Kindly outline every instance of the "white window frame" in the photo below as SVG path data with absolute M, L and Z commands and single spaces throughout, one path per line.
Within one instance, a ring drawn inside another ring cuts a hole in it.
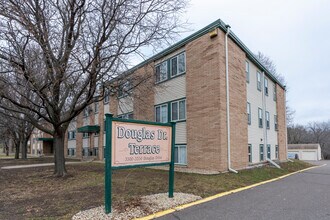
M 259 157 L 260 161 L 264 161 L 265 160 L 264 153 L 264 144 L 259 144 Z
M 118 118 L 127 119 L 133 119 L 134 117 L 134 116 L 133 112 L 129 112 L 127 113 L 121 114 L 117 116 Z M 130 117 L 131 116 L 133 117 Z
M 155 106 L 155 120 L 156 122 L 167 123 L 168 121 L 168 104 L 166 103 L 167 104 L 162 104 Z M 166 107 L 166 121 L 162 121 L 162 108 L 165 107 Z M 159 116 L 160 120 L 158 122 L 157 119 L 157 108 L 161 109 L 160 110 L 160 114 Z
M 248 101 L 247 103 L 247 113 L 248 121 L 248 125 L 251 125 L 251 116 L 252 118 L 251 113 L 251 105 Z
M 258 124 L 259 128 L 263 128 L 263 110 L 260 108 L 258 108 Z
M 269 129 L 270 129 L 270 115 L 268 111 L 265 112 L 266 120 L 266 128 Z
M 267 158 L 270 159 L 271 159 L 271 145 L 269 144 L 267 144 Z
M 109 103 L 110 98 L 109 89 L 105 89 L 104 96 L 104 102 L 105 104 Z
M 170 117 L 172 122 L 179 121 L 187 120 L 186 119 L 186 99 L 182 99 L 180 100 L 174 101 L 170 103 L 171 105 L 171 112 Z M 173 120 L 173 106 L 176 102 L 177 106 L 177 119 Z M 184 102 L 184 118 L 180 118 L 180 112 L 181 114 L 180 107 L 180 102 Z
M 268 96 L 269 91 L 268 84 L 268 80 L 265 76 L 264 78 L 264 85 L 265 95 Z
M 175 164 L 182 165 L 187 165 L 187 145 L 185 144 L 177 144 L 176 143 L 175 148 L 177 148 L 178 150 L 178 160 L 181 158 L 180 155 L 181 150 L 180 152 L 179 150 L 180 149 L 184 148 L 185 150 L 185 161 L 181 162 L 183 161 L 179 161 L 175 162 Z M 175 161 L 175 158 L 174 159 Z
M 249 63 L 247 60 L 246 63 L 245 69 L 246 75 L 246 82 L 249 83 L 250 81 L 250 72 Z
M 252 163 L 252 144 L 248 144 L 248 162 L 251 163 Z
M 170 58 L 170 69 L 171 75 L 170 73 L 171 78 L 178 76 L 185 73 L 186 71 L 186 57 L 185 52 L 183 52 L 175 56 Z M 184 70 L 182 71 L 180 71 L 179 66 L 179 57 L 182 56 L 183 56 L 184 62 Z M 177 74 L 173 75 L 173 71 L 172 67 L 173 61 L 175 58 L 177 63 L 176 69 L 176 73 Z
M 262 87 L 262 81 L 261 72 L 259 71 L 257 71 L 257 90 L 261 91 Z
M 99 111 L 99 102 L 95 102 L 94 105 L 94 112 L 96 115 Z
M 164 61 L 155 66 L 156 75 L 156 83 L 159 83 L 167 80 L 168 78 L 168 66 L 167 61 Z M 166 72 L 165 76 L 167 76 L 163 79 L 161 79 L 160 75 L 161 76 L 160 72 L 162 67 L 160 66 L 164 65 L 166 68 L 165 72 Z M 158 66 L 160 68 L 159 71 L 159 77 L 157 74 L 157 70 Z M 158 79 L 160 80 L 157 81 L 157 79 Z
M 277 115 L 274 115 L 274 127 L 275 131 L 278 131 L 278 119 Z

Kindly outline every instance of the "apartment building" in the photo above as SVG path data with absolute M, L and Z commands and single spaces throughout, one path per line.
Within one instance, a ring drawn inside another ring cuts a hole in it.
M 257 60 L 253 54 L 231 30 L 224 22 L 218 20 L 143 62 L 109 84 L 121 81 L 120 90 L 116 93 L 106 93 L 103 101 L 88 107 L 69 126 L 66 144 L 67 156 L 80 158 L 91 157 L 100 160 L 104 159 L 105 133 L 104 121 L 106 113 L 112 113 L 115 117 L 162 122 L 176 121 L 176 129 L 175 164 L 189 168 L 221 171 L 242 169 L 254 164 L 265 162 L 267 158 L 273 160 L 286 160 L 287 154 L 285 107 L 285 87 Z M 144 80 L 136 83 L 139 78 Z

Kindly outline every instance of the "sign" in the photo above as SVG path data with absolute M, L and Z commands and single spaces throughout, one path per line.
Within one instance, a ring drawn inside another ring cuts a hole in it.
M 155 125 L 141 124 L 119 121 L 112 121 L 112 167 L 127 166 L 141 164 L 148 164 L 170 162 L 171 160 L 171 144 L 172 137 L 171 135 L 172 127 L 163 126 Z
M 112 196 L 111 190 L 112 180 L 112 170 L 138 167 L 145 166 L 152 166 L 169 165 L 169 197 L 172 198 L 174 190 L 174 157 L 175 135 L 175 123 L 162 123 L 125 119 L 113 118 L 111 114 L 106 114 L 106 136 L 105 159 L 105 213 L 107 214 L 111 212 Z

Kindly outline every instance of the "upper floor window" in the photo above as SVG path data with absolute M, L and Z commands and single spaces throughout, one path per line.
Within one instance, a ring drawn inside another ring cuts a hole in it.
M 246 78 L 246 82 L 250 83 L 249 82 L 250 77 L 249 68 L 249 63 L 247 60 L 245 64 L 247 64 L 245 66 Z
M 180 100 L 171 103 L 171 121 L 175 121 L 184 120 L 186 119 L 186 100 Z
M 127 119 L 133 119 L 133 112 L 128 113 L 122 114 L 117 116 L 118 118 Z
M 263 126 L 263 112 L 261 108 L 258 108 L 258 124 L 261 129 Z
M 277 90 L 275 82 L 273 85 L 273 100 L 276 101 L 277 99 Z
M 89 115 L 89 106 L 88 106 L 84 109 L 83 113 L 83 117 L 88 117 Z
M 76 131 L 69 131 L 68 134 L 68 140 L 72 140 L 76 139 Z
M 165 61 L 156 66 L 156 83 L 159 82 L 161 82 L 167 80 L 168 76 L 167 71 L 167 61 Z
M 119 86 L 118 95 L 119 98 L 127 96 L 131 91 L 132 87 L 132 85 L 130 81 L 126 81 Z
M 171 71 L 171 77 L 178 75 L 179 75 L 185 72 L 186 67 L 185 66 L 185 53 L 182 53 L 170 59 Z
M 155 116 L 156 122 L 158 122 L 167 123 L 168 121 L 168 106 L 167 104 L 163 104 L 163 105 L 156 106 L 155 109 Z
M 277 115 L 274 115 L 274 125 L 276 132 L 278 129 L 278 119 Z
M 109 103 L 109 89 L 105 89 L 104 96 L 104 103 Z
M 260 92 L 261 90 L 261 83 L 262 85 L 261 80 L 261 74 L 258 70 L 257 73 L 257 88 Z
M 88 134 L 90 133 L 84 132 L 83 134 L 83 138 L 89 138 L 90 135 Z
M 169 78 L 171 78 L 184 73 L 186 72 L 186 61 L 185 52 L 183 52 L 167 60 L 162 62 L 155 67 L 156 73 L 156 83 L 158 83 L 166 80 Z
M 100 103 L 96 102 L 94 104 L 94 109 L 95 111 L 93 112 L 98 113 L 99 109 L 99 104 Z
M 248 123 L 250 126 L 251 122 L 251 106 L 249 102 L 247 102 L 247 109 Z
M 268 96 L 268 79 L 266 78 L 264 78 L 264 85 L 265 95 Z
M 266 128 L 269 129 L 270 129 L 270 117 L 269 112 L 266 111 Z

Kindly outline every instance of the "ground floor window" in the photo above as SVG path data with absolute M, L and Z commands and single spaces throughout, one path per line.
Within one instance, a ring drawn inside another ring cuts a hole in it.
M 88 156 L 88 148 L 83 148 L 82 153 L 83 156 Z
M 271 159 L 271 145 L 269 144 L 267 144 L 267 158 L 270 159 Z
M 127 119 L 133 119 L 134 115 L 133 117 L 133 112 L 128 113 L 122 114 L 117 116 L 118 118 Z
M 76 149 L 72 148 L 68 148 L 68 156 L 75 156 L 76 153 Z
M 250 144 L 248 144 L 248 159 L 249 163 L 252 163 L 252 145 Z
M 181 164 L 186 165 L 187 163 L 187 156 L 186 145 L 175 145 L 174 159 L 174 163 L 179 164 Z
M 264 159 L 264 145 L 262 144 L 259 145 L 260 151 L 260 161 L 263 161 Z
M 275 158 L 278 159 L 279 149 L 278 145 L 275 145 Z

